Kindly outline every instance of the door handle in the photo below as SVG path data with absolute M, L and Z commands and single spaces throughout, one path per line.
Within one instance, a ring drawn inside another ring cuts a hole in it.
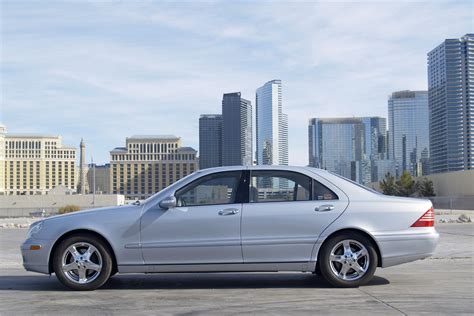
M 315 211 L 322 212 L 324 212 L 334 210 L 334 206 L 332 205 L 322 205 L 320 206 L 315 208 Z
M 220 210 L 218 213 L 218 215 L 225 216 L 238 214 L 239 212 L 239 210 L 235 208 L 227 208 L 229 209 Z

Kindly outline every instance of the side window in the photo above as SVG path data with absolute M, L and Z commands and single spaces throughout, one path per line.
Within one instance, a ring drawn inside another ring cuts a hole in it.
M 262 171 L 256 170 L 258 171 L 251 171 L 251 178 L 249 191 L 249 200 L 251 203 L 272 202 L 301 201 L 307 201 L 311 199 L 311 178 L 295 172 L 266 170 Z
M 313 200 L 338 200 L 338 196 L 332 191 L 322 184 L 315 180 L 313 180 Z
M 196 206 L 205 205 L 228 204 L 234 203 L 241 175 L 240 170 L 235 172 L 225 172 L 208 175 L 198 179 L 176 192 L 175 196 L 177 200 L 177 206 Z

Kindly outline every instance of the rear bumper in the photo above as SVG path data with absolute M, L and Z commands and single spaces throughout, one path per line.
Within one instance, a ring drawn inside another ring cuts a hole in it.
M 433 255 L 439 239 L 439 235 L 433 227 L 428 228 L 412 228 L 408 231 L 386 234 L 388 233 L 381 233 L 374 236 L 376 240 L 380 250 L 382 258 L 382 267 L 388 267 L 421 259 L 423 259 Z

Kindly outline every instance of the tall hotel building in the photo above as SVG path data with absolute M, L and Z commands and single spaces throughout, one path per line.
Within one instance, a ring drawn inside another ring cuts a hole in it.
M 240 92 L 228 93 L 223 95 L 222 106 L 222 166 L 245 165 L 253 165 L 252 154 L 252 106 L 250 101 L 242 98 Z
M 45 194 L 50 190 L 61 185 L 71 190 L 75 190 L 76 180 L 76 148 L 62 146 L 61 140 L 60 136 L 27 135 L 25 134 L 7 134 L 5 126 L 0 125 L 0 194 L 5 195 L 32 195 Z
M 431 173 L 436 173 L 474 169 L 474 108 L 473 104 L 474 92 L 474 34 L 467 34 L 459 39 L 448 39 L 428 53 L 428 81 L 429 109 Z
M 364 117 L 360 118 L 314 118 L 310 119 L 308 128 L 309 152 L 309 166 L 328 170 L 355 181 L 365 184 L 374 181 L 378 181 L 376 174 L 377 161 L 384 158 L 384 151 L 386 122 L 385 119 L 378 117 Z
M 134 198 L 143 199 L 159 191 L 187 175 L 197 170 L 198 162 L 195 149 L 188 147 L 181 147 L 181 138 L 171 135 L 140 135 L 126 138 L 126 147 L 120 147 L 113 149 L 110 153 L 110 193 L 115 194 L 123 194 L 127 198 Z
M 256 131 L 257 165 L 288 165 L 288 116 L 282 112 L 282 87 L 281 80 L 273 80 L 268 82 L 256 90 Z
M 222 115 L 218 114 L 204 114 L 200 116 L 199 123 L 199 165 L 200 169 L 222 166 Z
M 429 132 L 429 120 L 428 97 L 427 91 L 407 91 L 393 92 L 388 101 L 389 139 L 389 151 L 390 159 L 396 162 L 396 175 L 400 176 L 404 170 L 409 171 L 412 175 L 419 176 L 429 173 L 429 159 L 430 155 Z

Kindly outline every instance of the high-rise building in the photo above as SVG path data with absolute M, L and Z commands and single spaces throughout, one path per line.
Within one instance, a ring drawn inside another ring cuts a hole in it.
M 251 102 L 242 98 L 240 92 L 228 93 L 223 95 L 222 106 L 222 161 L 222 166 L 243 165 L 252 165 L 252 109 Z
M 129 198 L 134 198 L 143 199 L 159 191 L 187 175 L 197 170 L 198 165 L 198 161 L 196 156 L 197 152 L 191 147 L 181 147 L 181 138 L 171 135 L 140 135 L 126 138 L 126 147 L 117 147 L 110 152 L 110 193 L 115 194 L 122 194 Z
M 76 190 L 76 148 L 62 146 L 61 140 L 60 136 L 29 135 L 25 134 L 7 134 L 4 126 L 0 126 L 0 167 L 3 167 L 0 171 L 2 183 L 0 186 L 0 194 L 11 195 L 29 195 L 46 194 L 52 189 L 58 186 L 63 186 L 71 190 Z
M 273 80 L 266 83 L 256 91 L 256 131 L 257 165 L 288 165 L 288 120 L 287 115 L 282 112 L 282 85 L 281 80 Z
M 385 158 L 384 138 L 386 127 L 386 119 L 378 117 L 356 117 L 352 118 L 314 118 L 310 119 L 308 132 L 309 148 L 309 166 L 325 169 L 364 184 L 378 180 L 377 165 L 375 162 Z
M 107 194 L 110 190 L 110 164 L 100 165 L 94 163 L 90 163 L 88 167 L 87 174 L 87 180 L 89 185 L 89 189 L 90 193 L 101 194 Z
M 474 92 L 474 34 L 467 34 L 459 39 L 447 39 L 434 49 L 428 53 L 428 78 L 430 142 L 430 172 L 436 173 L 460 170 L 474 169 L 474 108 L 473 104 Z
M 430 155 L 429 136 L 429 124 L 428 95 L 427 91 L 407 91 L 393 92 L 389 97 L 388 102 L 389 136 L 389 147 L 390 159 L 395 161 L 396 165 L 396 175 L 400 176 L 403 171 L 407 170 L 413 175 L 420 176 L 419 171 L 424 170 L 428 173 L 428 163 Z
M 199 123 L 199 163 L 200 169 L 222 166 L 222 115 L 218 114 L 204 114 L 200 116 Z

